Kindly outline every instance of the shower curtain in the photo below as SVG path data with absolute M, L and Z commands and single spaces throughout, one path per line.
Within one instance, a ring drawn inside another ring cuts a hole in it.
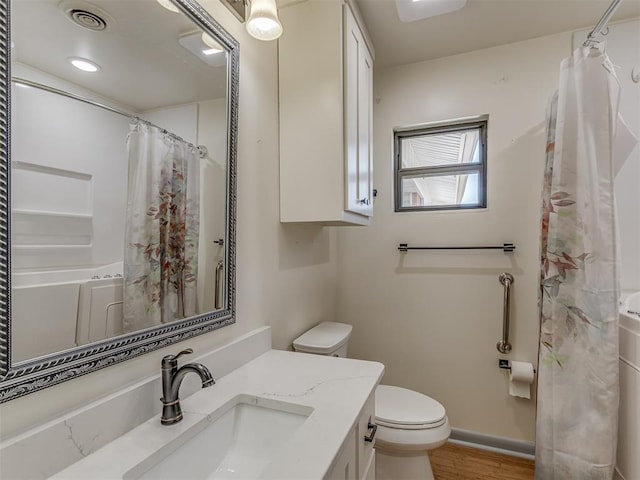
M 597 48 L 581 48 L 562 63 L 559 90 L 551 101 L 548 125 L 547 160 L 544 180 L 542 213 L 540 310 L 541 316 L 536 437 L 536 480 L 573 480 L 612 479 L 617 438 L 618 380 L 618 265 L 613 188 L 612 151 L 619 93 L 619 87 L 612 65 L 604 52 Z
M 196 281 L 197 277 L 199 225 L 199 159 L 196 148 L 179 138 L 141 120 L 136 120 L 131 123 L 127 144 L 129 155 L 128 193 L 126 218 L 124 268 L 124 332 L 130 332 L 191 316 L 196 314 Z

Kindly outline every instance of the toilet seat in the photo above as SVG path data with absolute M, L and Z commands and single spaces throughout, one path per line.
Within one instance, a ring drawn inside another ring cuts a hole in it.
M 413 430 L 422 430 L 436 428 L 443 425 L 446 421 L 446 412 L 443 406 L 435 400 L 423 394 L 400 387 L 381 385 L 376 388 L 375 404 L 376 424 L 391 428 Z
M 375 448 L 384 451 L 396 451 L 400 452 L 423 451 L 431 450 L 439 447 L 445 444 L 450 436 L 451 430 L 448 420 L 445 418 L 444 422 L 441 426 L 433 428 L 418 430 L 391 428 L 385 426 L 379 425 L 377 431 Z
M 376 424 L 383 427 L 392 428 L 406 430 L 426 430 L 435 428 L 444 425 L 447 419 L 444 417 L 439 422 L 430 424 L 424 424 L 408 425 L 400 424 L 389 422 L 376 418 Z

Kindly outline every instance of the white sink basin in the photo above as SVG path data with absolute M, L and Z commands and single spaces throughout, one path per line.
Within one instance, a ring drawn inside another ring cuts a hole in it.
M 283 450 L 313 410 L 309 407 L 280 402 L 244 395 L 239 395 L 211 415 L 216 420 L 204 419 L 168 445 L 130 470 L 124 477 L 125 480 L 150 479 L 245 479 L 257 478 L 277 455 Z

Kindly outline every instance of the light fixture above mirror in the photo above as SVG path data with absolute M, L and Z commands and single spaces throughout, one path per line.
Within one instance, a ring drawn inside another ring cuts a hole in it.
M 269 41 L 277 39 L 281 36 L 283 29 L 278 17 L 276 4 L 275 0 L 252 0 L 250 4 L 250 14 L 247 20 L 246 27 L 249 34 L 258 40 Z
M 220 0 L 241 22 L 246 22 L 246 28 L 248 33 L 253 37 L 259 40 L 266 41 L 270 41 L 275 40 L 281 36 L 283 29 L 278 16 L 276 0 Z M 172 2 L 172 0 L 157 0 L 163 7 L 173 12 L 179 12 L 179 10 Z M 207 41 L 203 35 L 203 41 Z M 247 19 L 247 9 L 249 14 Z
M 259 40 L 266 41 L 275 40 L 281 36 L 283 29 L 278 16 L 276 0 L 221 0 L 224 5 L 232 11 L 241 22 L 246 22 L 246 28 L 248 33 L 253 37 Z M 249 13 L 247 18 L 247 9 Z
M 248 0 L 221 0 L 222 3 L 237 17 L 240 22 L 244 22 L 246 18 L 246 12 L 248 5 Z

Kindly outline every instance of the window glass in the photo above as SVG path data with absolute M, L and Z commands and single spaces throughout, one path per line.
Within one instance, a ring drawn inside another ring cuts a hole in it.
M 480 177 L 478 173 L 471 174 L 432 176 L 406 177 L 402 179 L 402 207 L 420 207 L 428 205 L 439 206 L 472 205 L 478 204 L 480 190 L 479 181 Z
M 397 129 L 394 133 L 395 140 L 396 176 L 396 211 L 449 209 L 458 208 L 486 208 L 486 144 L 487 116 L 467 120 L 440 122 L 435 125 L 425 125 L 408 129 Z
M 403 152 L 402 161 L 402 168 L 414 168 L 478 162 L 480 129 L 468 130 L 470 131 L 436 134 L 429 134 L 406 138 L 402 139 L 401 151 Z

